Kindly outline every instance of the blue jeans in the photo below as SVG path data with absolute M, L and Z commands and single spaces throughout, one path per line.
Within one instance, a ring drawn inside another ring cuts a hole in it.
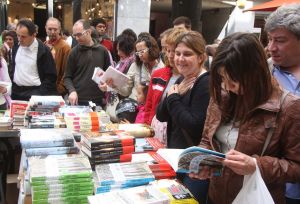
M 184 185 L 192 194 L 195 198 L 200 204 L 205 204 L 207 200 L 208 194 L 209 180 L 202 180 L 194 179 L 190 178 L 187 174 L 180 174 L 179 173 L 178 178 Z

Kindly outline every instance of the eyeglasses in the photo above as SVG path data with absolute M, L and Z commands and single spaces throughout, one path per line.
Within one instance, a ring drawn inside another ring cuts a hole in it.
M 81 33 L 72 34 L 72 35 L 74 38 L 78 37 L 79 38 L 83 36 L 87 31 L 86 29 L 85 31 L 84 31 Z
M 136 55 L 139 56 L 140 56 L 144 54 L 149 51 L 149 48 L 145 48 L 145 49 L 135 52 Z

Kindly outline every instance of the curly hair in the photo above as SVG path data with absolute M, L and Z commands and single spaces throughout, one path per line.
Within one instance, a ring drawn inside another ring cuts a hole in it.
M 269 16 L 266 20 L 265 27 L 265 31 L 270 32 L 278 28 L 284 28 L 291 32 L 292 33 L 299 39 L 300 39 L 300 4 L 298 3 L 296 4 L 290 4 L 284 5 L 280 7 L 275 11 L 269 15 Z

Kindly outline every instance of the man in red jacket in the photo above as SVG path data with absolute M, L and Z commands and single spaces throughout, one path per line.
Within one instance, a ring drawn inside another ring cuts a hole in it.
M 100 37 L 99 39 L 99 43 L 105 47 L 111 52 L 113 51 L 113 44 L 109 37 L 106 34 L 107 23 L 106 22 L 103 18 L 97 18 L 93 20 L 91 24 L 97 31 Z

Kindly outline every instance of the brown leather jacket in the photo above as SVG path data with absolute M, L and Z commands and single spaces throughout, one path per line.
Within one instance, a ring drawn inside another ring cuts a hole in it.
M 255 109 L 251 118 L 245 123 L 240 125 L 238 138 L 235 149 L 236 150 L 251 156 L 255 157 L 263 178 L 276 204 L 281 203 L 285 203 L 284 195 L 286 182 L 300 182 L 300 98 L 291 94 L 288 94 L 283 104 L 280 113 L 280 94 L 273 94 L 272 98 Z M 212 203 L 219 204 L 228 204 L 232 202 L 242 187 L 243 180 L 243 176 L 238 175 L 225 166 L 221 177 L 212 177 L 209 188 L 209 198 Z M 213 137 L 221 122 L 221 113 L 216 103 L 210 101 L 207 113 L 206 121 L 200 146 L 219 151 L 217 142 Z M 263 156 L 260 156 L 268 133 L 268 128 L 277 126 L 271 140 Z M 276 123 L 275 119 L 278 112 L 279 114 Z

